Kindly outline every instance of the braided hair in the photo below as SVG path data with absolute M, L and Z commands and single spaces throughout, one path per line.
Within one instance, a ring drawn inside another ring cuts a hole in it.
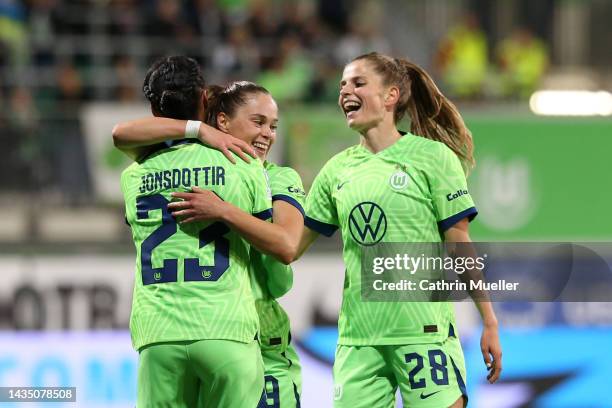
M 193 59 L 185 56 L 172 56 L 159 59 L 149 69 L 145 77 L 143 85 L 143 93 L 150 102 L 154 115 L 185 120 L 197 118 L 202 96 L 202 92 L 205 87 L 205 82 L 197 62 Z

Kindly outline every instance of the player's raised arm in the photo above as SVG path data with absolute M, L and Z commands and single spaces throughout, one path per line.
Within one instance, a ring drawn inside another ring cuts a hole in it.
M 114 126 L 112 133 L 114 145 L 133 159 L 137 159 L 147 154 L 151 145 L 173 140 L 188 138 L 197 138 L 207 145 L 220 151 L 233 163 L 236 163 L 232 152 L 239 156 L 243 161 L 249 162 L 249 155 L 256 157 L 252 147 L 245 142 L 226 133 L 220 131 L 204 123 L 197 121 L 178 120 L 160 117 L 149 117 L 120 123 Z
M 147 154 L 151 145 L 171 140 L 176 140 L 185 137 L 185 128 L 187 121 L 158 117 L 149 117 L 116 124 L 112 131 L 113 142 L 116 147 L 130 157 L 135 160 Z

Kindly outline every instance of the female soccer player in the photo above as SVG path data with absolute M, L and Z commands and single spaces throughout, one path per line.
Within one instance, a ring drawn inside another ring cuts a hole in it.
M 221 223 L 178 225 L 167 209 L 172 192 L 184 191 L 196 185 L 210 189 L 238 207 L 252 214 L 271 214 L 271 203 L 262 164 L 258 162 L 231 164 L 220 152 L 196 143 L 182 143 L 175 146 L 160 145 L 122 172 L 121 185 L 125 199 L 126 219 L 131 227 L 137 254 L 136 270 L 130 326 L 133 344 L 139 353 L 138 384 L 138 407 L 254 407 L 265 402 L 263 364 L 256 336 L 258 329 L 258 319 L 249 279 L 249 246 L 240 236 Z M 143 90 L 150 102 L 153 114 L 176 118 L 203 119 L 204 82 L 196 61 L 185 57 L 169 57 L 156 62 L 146 74 Z
M 460 407 L 467 404 L 464 360 L 457 334 L 452 304 L 443 302 L 364 302 L 361 297 L 361 257 L 363 249 L 379 242 L 470 242 L 468 223 L 477 213 L 467 188 L 464 170 L 473 165 L 471 136 L 455 106 L 441 94 L 427 73 L 408 61 L 370 52 L 357 58 L 345 66 L 340 86 L 339 103 L 349 127 L 360 134 L 361 144 L 349 148 L 330 159 L 317 176 L 307 198 L 305 234 L 299 249 L 303 251 L 320 233 L 329 236 L 341 227 L 346 273 L 342 305 L 339 321 L 339 337 L 334 366 L 334 407 L 394 407 L 395 391 L 399 385 L 405 407 Z M 496 317 L 490 303 L 474 299 L 484 322 L 481 346 L 486 365 L 491 371 L 487 379 L 492 383 L 497 380 L 501 371 L 501 350 Z M 396 125 L 407 113 L 411 122 L 411 132 L 402 136 Z
M 264 166 L 268 174 L 273 203 L 273 224 L 265 223 L 254 228 L 252 224 L 261 221 L 228 202 L 222 201 L 211 192 L 193 188 L 197 193 L 178 193 L 173 196 L 185 200 L 173 203 L 168 207 L 175 210 L 174 214 L 187 224 L 204 218 L 195 216 L 196 212 L 215 211 L 214 206 L 222 216 L 216 219 L 243 234 L 253 245 L 276 256 L 278 260 L 257 251 L 251 251 L 251 278 L 260 324 L 260 341 L 265 370 L 267 401 L 274 407 L 299 407 L 299 395 L 301 388 L 301 371 L 297 354 L 290 343 L 289 320 L 285 312 L 276 300 L 290 289 L 292 282 L 292 269 L 280 262 L 287 263 L 294 257 L 303 228 L 303 200 L 305 195 L 299 175 L 291 168 L 278 166 L 265 160 L 275 140 L 278 117 L 277 105 L 267 90 L 253 83 L 243 81 L 232 83 L 224 88 L 211 86 L 207 90 L 208 102 L 206 122 L 226 133 L 230 133 L 254 148 L 259 158 L 265 161 Z M 184 133 L 185 123 L 181 121 L 160 123 L 159 118 L 151 118 L 139 122 L 149 132 L 145 134 L 136 126 L 126 130 L 126 125 L 116 140 L 121 145 L 145 144 L 148 140 L 157 142 L 179 137 Z M 142 146 L 132 150 L 135 155 L 141 155 Z M 201 200 L 209 200 L 210 204 L 200 207 Z

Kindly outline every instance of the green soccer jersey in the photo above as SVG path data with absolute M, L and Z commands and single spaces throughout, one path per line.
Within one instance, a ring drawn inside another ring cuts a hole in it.
M 251 281 L 256 301 L 256 306 L 260 322 L 261 343 L 262 349 L 279 349 L 282 353 L 286 348 L 289 341 L 289 320 L 287 314 L 275 299 L 281 296 L 291 288 L 293 279 L 293 272 L 290 266 L 283 264 L 272 257 L 253 250 L 251 254 Z M 304 215 L 303 207 L 305 194 L 300 176 L 291 168 L 278 166 L 267 161 L 264 165 L 267 173 L 273 201 L 281 200 L 293 205 Z
M 224 339 L 246 342 L 253 341 L 258 329 L 258 321 L 249 279 L 250 245 L 222 222 L 203 222 L 178 224 L 167 208 L 172 192 L 189 191 L 194 185 L 213 191 L 223 199 L 265 220 L 271 216 L 271 197 L 261 162 L 253 160 L 248 164 L 238 160 L 236 165 L 231 164 L 221 153 L 197 143 L 188 142 L 159 150 L 140 163 L 134 163 L 123 172 L 121 182 L 126 208 L 126 220 L 130 224 L 136 249 L 136 270 L 130 326 L 133 344 L 136 349 L 151 343 L 171 341 L 213 339 Z
M 342 232 L 344 261 L 346 270 L 343 298 L 339 320 L 339 345 L 384 345 L 441 342 L 448 335 L 449 325 L 455 320 L 451 303 L 434 302 L 364 302 L 361 298 L 361 260 L 362 248 L 381 242 L 442 242 L 444 231 L 465 217 L 473 218 L 477 212 L 468 191 L 464 171 L 456 155 L 445 144 L 407 134 L 390 147 L 376 154 L 359 145 L 351 147 L 330 159 L 317 176 L 308 196 L 306 208 L 306 226 L 329 237 L 339 228 Z

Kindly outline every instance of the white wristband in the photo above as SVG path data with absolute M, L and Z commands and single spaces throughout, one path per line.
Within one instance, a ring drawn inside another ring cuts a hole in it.
M 203 122 L 199 121 L 188 120 L 185 128 L 185 132 L 184 137 L 187 138 L 198 139 L 199 135 L 199 130 L 202 123 Z

